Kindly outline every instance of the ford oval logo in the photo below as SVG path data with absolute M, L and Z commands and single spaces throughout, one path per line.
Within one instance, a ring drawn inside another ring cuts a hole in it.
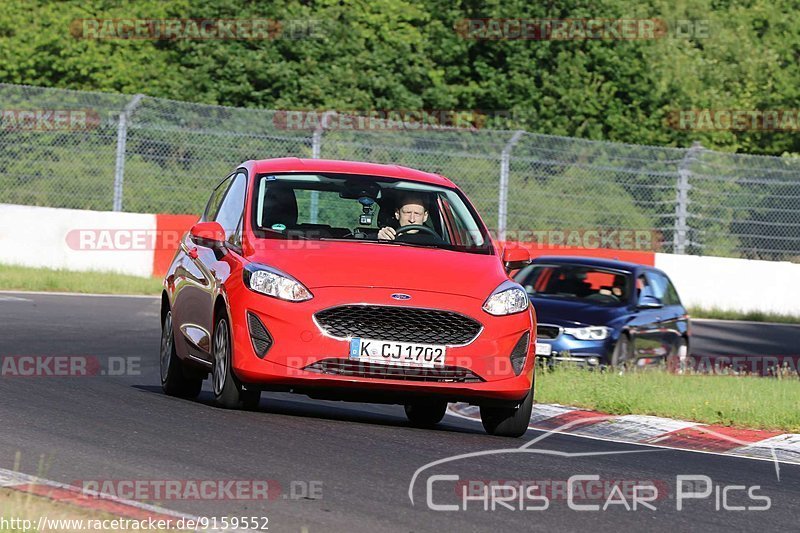
M 391 295 L 391 298 L 397 300 L 407 300 L 411 299 L 411 296 L 407 294 L 401 293 L 395 293 Z

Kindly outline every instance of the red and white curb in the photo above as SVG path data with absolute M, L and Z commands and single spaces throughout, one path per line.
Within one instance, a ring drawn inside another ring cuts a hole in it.
M 785 434 L 775 431 L 754 430 L 704 424 L 645 415 L 629 415 L 617 416 L 555 404 L 535 404 L 529 425 L 530 429 L 550 431 L 610 441 L 639 444 L 776 461 L 793 464 L 800 464 L 800 434 Z M 449 405 L 449 412 L 456 416 L 473 420 L 480 420 L 479 407 L 458 403 Z
M 169 521 L 172 525 L 181 519 L 198 523 L 200 517 L 174 511 L 161 507 L 137 501 L 120 498 L 113 495 L 106 494 L 10 470 L 0 469 L 0 487 L 45 498 L 57 502 L 85 509 L 107 513 L 116 517 L 137 520 Z M 224 532 L 249 532 L 254 530 L 244 529 L 229 529 Z M 214 532 L 222 530 L 208 528 L 204 529 L 198 529 L 194 531 Z

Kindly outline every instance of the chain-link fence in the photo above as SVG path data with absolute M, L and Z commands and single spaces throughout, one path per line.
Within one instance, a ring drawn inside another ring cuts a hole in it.
M 8 203 L 85 209 L 169 213 L 201 213 L 211 188 L 243 160 L 289 156 L 363 160 L 404 165 L 446 175 L 462 187 L 476 205 L 488 225 L 502 237 L 512 232 L 566 230 L 647 230 L 658 236 L 658 248 L 664 252 L 800 261 L 800 159 L 741 155 L 714 152 L 697 145 L 687 149 L 651 147 L 550 136 L 518 131 L 443 128 L 359 127 L 358 123 L 318 120 L 296 126 L 284 112 L 193 104 L 149 97 L 72 91 L 0 84 L 0 203 Z

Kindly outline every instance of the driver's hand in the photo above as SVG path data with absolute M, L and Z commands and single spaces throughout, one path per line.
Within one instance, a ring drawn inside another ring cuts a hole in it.
M 381 229 L 378 233 L 378 239 L 383 240 L 395 240 L 396 235 L 396 231 L 391 227 L 388 226 Z

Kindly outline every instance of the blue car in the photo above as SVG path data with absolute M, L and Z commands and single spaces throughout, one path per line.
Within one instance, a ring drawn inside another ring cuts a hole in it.
M 546 362 L 569 361 L 589 366 L 607 366 L 620 367 L 647 366 L 667 363 L 672 368 L 684 368 L 688 356 L 690 333 L 689 318 L 671 281 L 664 272 L 653 267 L 606 259 L 579 257 L 547 256 L 538 258 L 515 275 L 515 280 L 525 288 L 534 306 L 538 321 L 536 355 Z

